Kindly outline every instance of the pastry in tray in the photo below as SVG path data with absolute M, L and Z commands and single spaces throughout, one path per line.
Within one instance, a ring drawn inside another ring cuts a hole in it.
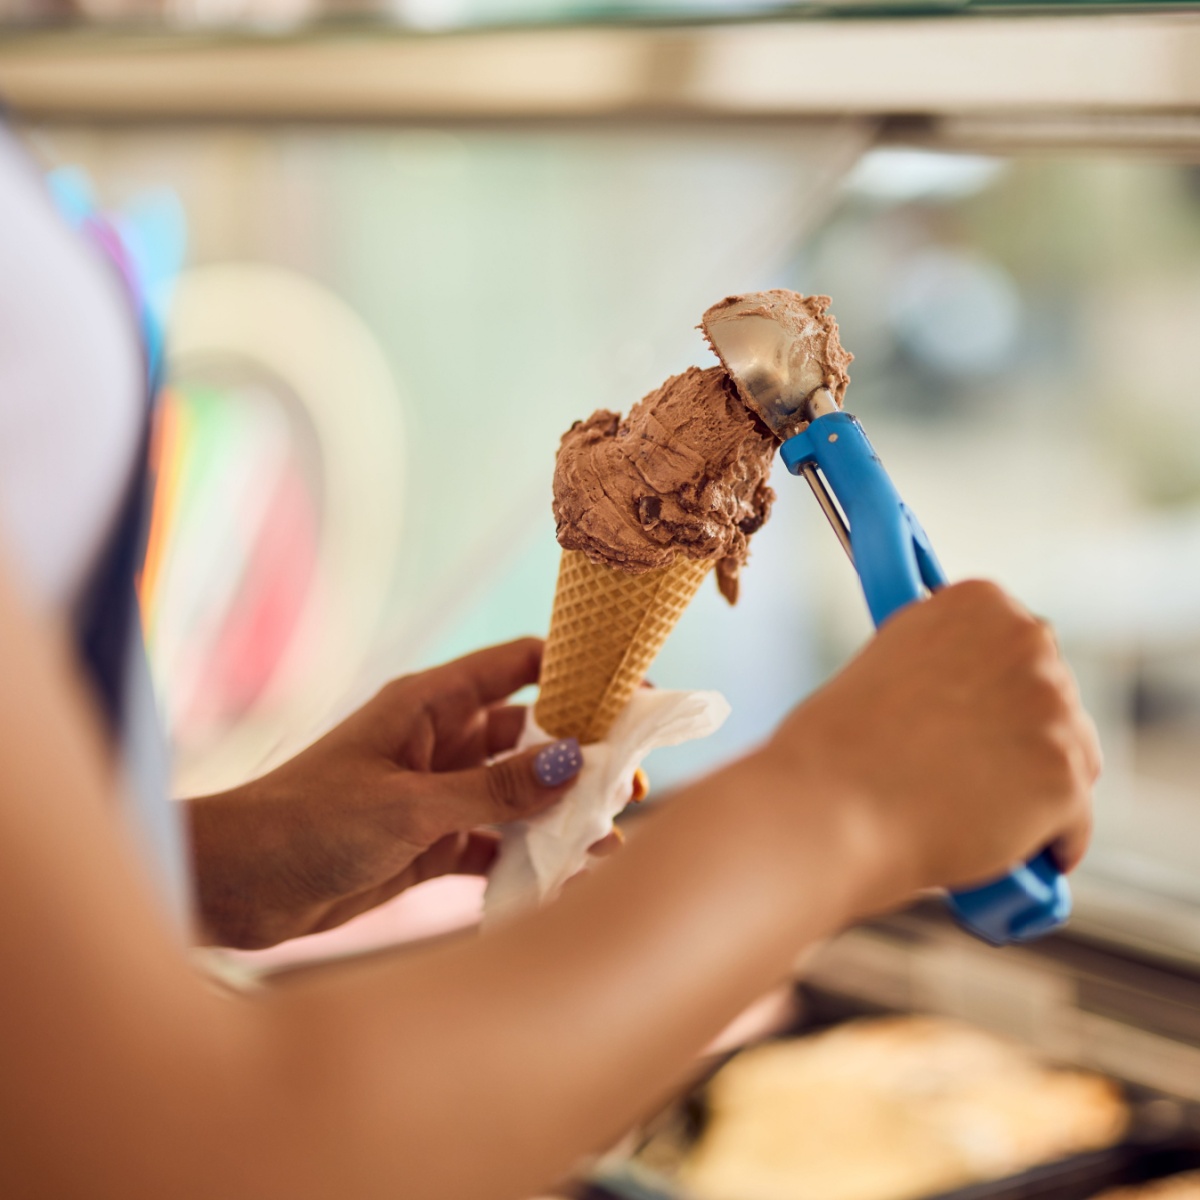
M 1193 1170 L 1135 1185 L 1108 1190 L 1096 1196 L 1093 1200 L 1200 1200 L 1200 1170 Z
M 1043 1065 L 1024 1047 L 960 1023 L 934 1017 L 906 1016 L 855 1021 L 812 1036 L 763 1044 L 735 1056 L 709 1081 L 704 1094 L 705 1124 L 697 1140 L 687 1147 L 675 1171 L 679 1183 L 697 1200 L 915 1200 L 1117 1143 L 1127 1126 L 1130 1111 L 1115 1083 L 1100 1076 Z

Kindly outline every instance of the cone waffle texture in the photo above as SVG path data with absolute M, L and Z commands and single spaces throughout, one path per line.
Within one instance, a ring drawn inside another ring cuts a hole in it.
M 712 565 L 680 556 L 668 567 L 638 575 L 595 564 L 579 551 L 563 551 L 551 621 L 542 662 L 539 695 L 533 714 L 539 726 L 554 737 L 575 737 L 585 744 L 601 740 L 640 684 L 650 666 Z

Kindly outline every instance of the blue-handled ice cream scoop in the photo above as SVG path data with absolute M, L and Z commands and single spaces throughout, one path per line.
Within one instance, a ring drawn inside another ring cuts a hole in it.
M 701 326 L 746 403 L 782 440 L 780 454 L 790 472 L 805 477 L 855 567 L 875 626 L 906 605 L 924 598 L 947 581 L 926 534 L 897 491 L 857 419 L 841 409 L 839 401 L 848 377 L 832 319 L 824 316 L 828 297 L 803 297 L 789 291 L 770 291 L 729 298 L 707 311 Z M 1025 865 L 987 885 L 948 895 L 949 909 L 966 929 L 995 946 L 1034 939 L 1061 926 L 1071 913 L 1069 885 L 1046 850 Z

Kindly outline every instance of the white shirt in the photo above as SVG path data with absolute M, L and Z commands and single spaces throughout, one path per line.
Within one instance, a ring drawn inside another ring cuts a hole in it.
M 115 267 L 59 217 L 37 170 L 15 139 L 0 126 L 0 554 L 35 607 L 71 620 L 102 553 L 108 547 L 135 471 L 146 417 L 145 367 L 132 307 Z M 183 824 L 166 791 L 166 754 L 143 650 L 134 630 L 125 650 L 123 711 L 116 732 L 125 780 L 122 809 L 167 904 L 183 925 L 188 911 L 188 871 Z
M 34 163 L 13 136 L 0 128 L 0 543 L 36 606 L 67 612 L 73 606 L 112 527 L 138 452 L 144 409 L 143 362 L 132 315 L 114 270 L 57 216 Z

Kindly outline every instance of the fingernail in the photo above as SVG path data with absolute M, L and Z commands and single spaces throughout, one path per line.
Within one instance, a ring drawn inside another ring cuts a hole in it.
M 574 778 L 581 770 L 584 762 L 580 744 L 576 738 L 566 738 L 548 745 L 538 752 L 533 761 L 533 768 L 535 776 L 541 785 L 548 788 L 557 787 Z
M 644 770 L 639 767 L 634 772 L 631 797 L 633 802 L 638 803 L 645 799 L 648 795 L 650 791 L 650 787 L 648 778 Z

